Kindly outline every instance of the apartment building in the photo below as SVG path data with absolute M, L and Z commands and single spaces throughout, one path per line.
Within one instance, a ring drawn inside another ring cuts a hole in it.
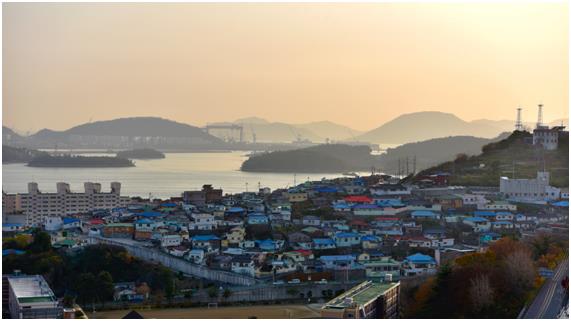
M 54 193 L 44 193 L 39 190 L 37 183 L 32 182 L 28 184 L 28 193 L 16 194 L 17 199 L 16 204 L 19 204 L 19 209 L 26 217 L 26 224 L 30 226 L 38 226 L 44 223 L 45 219 L 50 216 L 60 216 L 81 213 L 86 213 L 98 209 L 112 209 L 118 207 L 125 206 L 130 198 L 120 196 L 121 183 L 115 182 L 111 182 L 111 191 L 107 193 L 101 191 L 101 184 L 89 182 L 84 183 L 84 193 L 73 193 L 67 183 L 57 183 L 57 191 Z

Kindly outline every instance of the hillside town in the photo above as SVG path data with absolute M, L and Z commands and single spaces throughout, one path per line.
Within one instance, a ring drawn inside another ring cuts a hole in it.
M 494 242 L 505 236 L 530 237 L 543 232 L 568 235 L 568 191 L 550 186 L 548 172 L 538 172 L 537 179 L 512 181 L 502 176 L 499 188 L 448 186 L 446 173 L 436 173 L 412 179 L 405 179 L 387 175 L 376 175 L 307 181 L 287 189 L 260 188 L 257 192 L 228 194 L 208 184 L 200 190 L 182 192 L 180 196 L 162 200 L 120 196 L 120 183 L 112 183 L 110 193 L 101 192 L 101 184 L 87 182 L 83 193 L 72 192 L 66 183 L 58 183 L 57 193 L 42 193 L 34 182 L 29 184 L 29 192 L 24 194 L 3 194 L 3 237 L 30 234 L 33 228 L 39 228 L 49 233 L 53 247 L 68 251 L 74 251 L 93 244 L 107 244 L 125 247 L 130 253 L 145 260 L 159 262 L 176 271 L 222 284 L 249 286 L 268 284 L 269 286 L 347 284 L 357 285 L 363 282 L 389 283 L 383 291 L 398 289 L 401 281 L 435 274 L 440 266 L 462 255 L 481 252 Z M 154 294 L 148 292 L 141 294 L 136 284 L 114 284 L 116 300 L 139 302 Z M 18 255 L 23 251 L 3 247 L 3 256 Z M 396 316 L 398 309 L 393 307 L 382 314 Z M 326 316 L 330 309 L 326 306 L 323 310 Z

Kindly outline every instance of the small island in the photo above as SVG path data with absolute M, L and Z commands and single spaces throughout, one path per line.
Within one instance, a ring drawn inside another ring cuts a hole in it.
M 47 155 L 47 153 L 40 151 L 31 149 L 2 145 L 2 162 L 7 164 L 12 163 L 26 163 L 35 157 L 43 155 Z
M 56 156 L 46 155 L 41 155 L 30 160 L 27 165 L 31 167 L 69 168 L 92 168 L 115 167 L 135 167 L 134 163 L 130 160 L 124 158 L 100 156 L 83 156 L 61 155 Z
M 137 149 L 121 151 L 116 154 L 117 157 L 128 159 L 161 159 L 165 158 L 165 155 L 161 152 L 153 149 L 147 148 L 143 149 Z
M 353 171 L 362 171 L 369 170 L 373 167 L 377 167 L 379 163 L 378 157 L 371 155 L 371 150 L 369 146 L 354 146 L 342 144 L 325 144 L 316 146 L 293 150 L 272 152 L 252 156 L 242 164 L 241 171 L 250 172 L 303 173 L 329 173 Z

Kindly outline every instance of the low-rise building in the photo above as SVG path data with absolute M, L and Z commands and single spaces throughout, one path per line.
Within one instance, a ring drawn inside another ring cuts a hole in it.
M 354 287 L 337 297 L 326 303 L 321 309 L 321 317 L 329 319 L 375 319 L 396 318 L 398 314 L 400 282 L 379 283 L 370 281 L 366 281 Z
M 53 319 L 62 318 L 63 314 L 63 308 L 59 305 L 58 301 L 53 292 L 45 280 L 41 275 L 21 275 L 17 274 L 13 275 L 4 276 L 4 282 L 6 282 L 8 287 L 8 305 L 11 319 Z

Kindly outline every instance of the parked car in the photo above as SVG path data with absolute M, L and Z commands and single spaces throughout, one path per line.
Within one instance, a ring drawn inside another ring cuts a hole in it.
M 287 282 L 290 284 L 299 284 L 302 282 L 298 279 L 293 279 Z
M 321 279 L 320 281 L 316 281 L 315 283 L 320 284 L 326 284 L 329 282 L 325 279 Z
M 279 281 L 275 281 L 274 280 L 273 285 L 281 285 L 285 284 L 285 282 L 281 280 L 277 280 Z

